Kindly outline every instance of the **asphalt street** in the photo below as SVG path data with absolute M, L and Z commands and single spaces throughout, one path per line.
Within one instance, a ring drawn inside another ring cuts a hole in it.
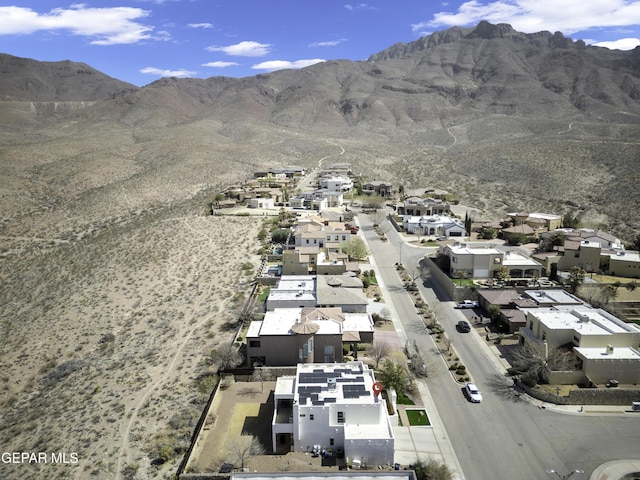
M 614 415 L 576 415 L 542 409 L 513 395 L 504 375 L 488 357 L 486 348 L 480 348 L 481 339 L 474 333 L 458 333 L 454 325 L 465 316 L 462 311 L 453 309 L 454 303 L 441 294 L 428 276 L 418 285 L 422 296 L 437 314 L 459 357 L 482 392 L 483 400 L 482 404 L 471 404 L 462 393 L 463 386 L 454 381 L 439 354 L 433 339 L 428 333 L 397 273 L 395 264 L 401 261 L 409 271 L 414 270 L 426 252 L 425 248 L 411 245 L 385 220 L 380 224 L 389 240 L 383 243 L 374 231 L 371 216 L 359 213 L 358 219 L 387 292 L 388 298 L 403 333 L 411 344 L 415 343 L 426 361 L 429 375 L 425 381 L 443 423 L 443 434 L 448 435 L 465 479 L 537 479 L 554 478 L 555 474 L 546 473 L 550 468 L 560 472 L 583 470 L 583 474 L 574 474 L 573 479 L 587 479 L 600 464 L 613 460 L 637 457 L 640 451 L 640 418 L 622 414 Z

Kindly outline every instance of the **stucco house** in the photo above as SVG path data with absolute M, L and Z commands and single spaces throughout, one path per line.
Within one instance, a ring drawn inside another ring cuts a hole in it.
M 636 384 L 640 382 L 640 326 L 632 323 L 627 323 L 601 309 L 596 309 L 586 305 L 570 305 L 528 309 L 526 313 L 526 326 L 519 330 L 521 344 L 528 345 L 547 355 L 551 349 L 563 347 L 571 348 L 580 366 L 577 372 L 552 372 L 551 383 L 603 384 L 614 378 L 621 383 Z
M 504 251 L 488 247 L 473 247 L 465 243 L 455 242 L 440 247 L 440 253 L 450 257 L 450 269 L 449 273 L 451 277 L 458 277 L 463 276 L 467 278 L 480 279 L 493 278 L 496 270 L 502 266 L 508 267 L 511 279 L 524 279 L 537 278 L 541 276 L 542 267 L 538 262 L 514 252 Z
M 379 195 L 385 197 L 391 195 L 392 191 L 392 184 L 388 182 L 382 181 L 369 181 L 362 184 L 362 190 L 364 194 L 371 195 Z
M 449 202 L 429 197 L 425 198 L 415 197 L 407 197 L 405 201 L 396 205 L 396 214 L 401 215 L 418 216 L 447 215 L 451 214 Z
M 360 343 L 372 343 L 374 332 L 373 320 L 368 313 L 343 313 L 340 308 L 279 308 L 266 313 L 263 320 L 251 322 L 247 334 L 247 358 L 249 365 L 290 366 L 300 363 L 321 362 L 326 363 L 341 362 L 343 358 L 343 344 Z
M 299 364 L 295 376 L 283 376 L 278 378 L 274 393 L 275 409 L 272 421 L 272 438 L 273 452 L 277 451 L 277 446 L 282 443 L 291 445 L 290 449 L 297 452 L 323 452 L 327 455 L 345 459 L 348 465 L 359 465 L 368 469 L 375 469 L 379 466 L 392 465 L 394 461 L 395 440 L 385 400 L 378 393 L 374 372 L 361 362 L 349 362 L 340 364 Z
M 447 238 L 452 237 L 463 237 L 468 235 L 463 224 L 459 219 L 445 215 L 417 216 L 403 215 L 403 227 L 407 233 L 414 234 L 434 236 L 442 236 Z

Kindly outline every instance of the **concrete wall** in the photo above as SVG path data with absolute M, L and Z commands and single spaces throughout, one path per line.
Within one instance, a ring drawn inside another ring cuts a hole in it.
M 423 260 L 424 264 L 428 269 L 433 278 L 439 285 L 440 290 L 446 292 L 450 300 L 457 301 L 473 298 L 476 296 L 475 288 L 471 287 L 462 287 L 456 286 L 453 282 L 437 265 L 431 258 L 425 257 Z

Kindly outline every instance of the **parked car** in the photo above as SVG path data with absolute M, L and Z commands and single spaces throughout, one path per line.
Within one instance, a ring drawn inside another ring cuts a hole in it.
M 457 323 L 457 329 L 462 333 L 467 333 L 471 331 L 471 327 L 469 323 L 469 322 L 462 320 Z
M 465 386 L 465 393 L 469 400 L 473 403 L 481 403 L 482 401 L 482 396 L 476 385 L 473 383 L 467 383 Z
M 465 300 L 462 302 L 458 302 L 460 303 L 456 304 L 455 308 L 460 309 L 466 309 L 477 308 L 478 306 L 478 302 L 473 301 L 469 300 Z

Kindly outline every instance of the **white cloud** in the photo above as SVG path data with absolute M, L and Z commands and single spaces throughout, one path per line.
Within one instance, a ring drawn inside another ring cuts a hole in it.
M 286 69 L 298 69 L 326 61 L 327 60 L 321 59 L 305 59 L 307 60 L 288 61 L 282 60 L 266 61 L 252 66 L 251 69 L 271 71 Z
M 361 3 L 357 4 L 346 4 L 345 3 L 344 8 L 351 11 L 358 10 L 377 10 L 377 8 L 368 4 L 364 3 Z
M 272 46 L 271 44 L 263 44 L 252 41 L 243 41 L 237 44 L 226 46 L 210 46 L 205 49 L 209 51 L 219 51 L 232 56 L 258 57 L 266 55 L 269 53 Z
M 210 29 L 214 27 L 214 25 L 210 23 L 190 23 L 189 22 L 188 27 L 193 28 L 201 28 Z
M 309 47 L 330 47 L 335 46 L 348 40 L 346 39 L 343 38 L 331 41 L 319 42 L 314 42 L 310 44 L 309 43 Z
M 52 10 L 48 13 L 40 13 L 28 8 L 12 6 L 6 7 L 0 7 L 0 35 L 19 34 L 30 34 L 40 31 L 68 30 L 74 35 L 92 38 L 91 43 L 97 45 L 130 44 L 150 39 L 163 40 L 168 39 L 168 33 L 163 32 L 158 36 L 152 35 L 153 27 L 138 22 L 139 19 L 149 16 L 149 12 L 143 9 L 127 7 L 99 8 L 90 8 L 82 4 L 76 4 L 67 9 L 57 8 Z
M 209 62 L 204 64 L 201 66 L 218 68 L 223 68 L 240 65 L 238 63 L 234 62 L 214 61 L 213 62 Z
M 484 19 L 492 23 L 510 23 L 516 30 L 530 33 L 545 30 L 553 32 L 558 31 L 569 34 L 595 28 L 636 25 L 640 23 L 640 0 L 576 0 L 563 0 L 559 6 L 558 0 L 500 0 L 484 3 L 474 0 L 462 3 L 456 12 L 440 12 L 435 14 L 432 20 L 412 25 L 414 32 L 419 32 L 426 28 L 473 25 Z
M 640 45 L 640 38 L 624 38 L 613 41 L 604 41 L 600 42 L 592 43 L 592 45 L 601 47 L 605 47 L 609 49 L 616 50 L 631 50 Z
M 140 73 L 153 75 L 163 77 L 177 77 L 181 78 L 194 76 L 197 72 L 186 70 L 185 69 L 175 70 L 160 69 L 153 67 L 146 67 L 142 69 L 141 68 Z

